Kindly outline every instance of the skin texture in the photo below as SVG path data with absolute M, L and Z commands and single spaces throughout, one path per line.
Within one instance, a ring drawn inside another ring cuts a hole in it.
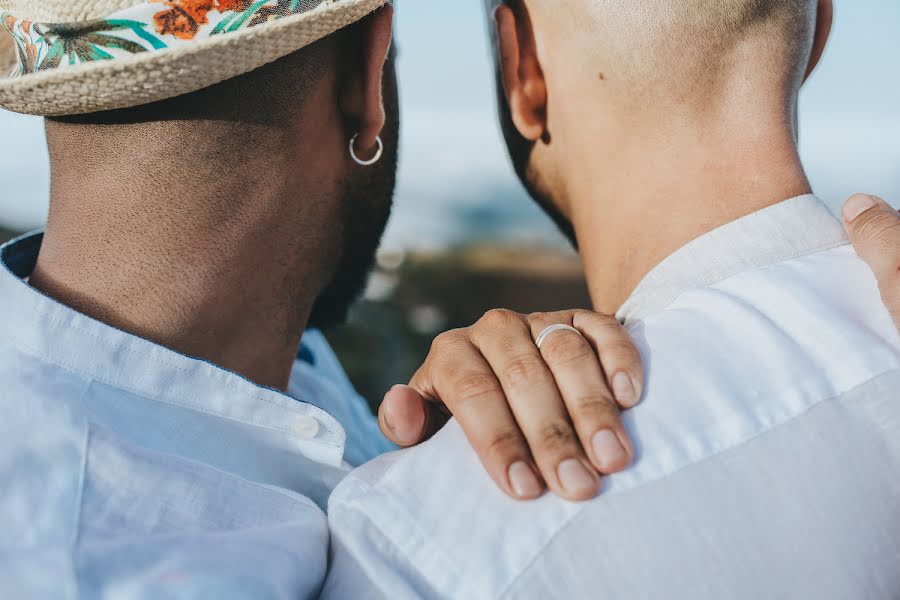
M 396 160 L 397 101 L 391 61 L 384 67 L 390 36 L 389 9 L 355 27 L 358 44 L 337 36 L 260 71 L 187 97 L 132 110 L 47 122 L 53 169 L 53 208 L 41 255 L 31 283 L 41 290 L 90 315 L 183 352 L 208 359 L 264 385 L 283 388 L 306 322 L 320 325 L 339 320 L 362 283 L 388 211 Z M 528 315 L 493 310 L 474 327 L 442 335 L 410 386 L 399 386 L 387 394 L 380 420 L 388 435 L 405 446 L 425 438 L 454 413 L 500 488 L 518 499 L 539 496 L 546 482 L 557 493 L 572 500 L 592 497 L 600 483 L 597 475 L 625 468 L 633 453 L 617 413 L 640 400 L 643 379 L 640 360 L 626 332 L 610 318 L 587 311 Z M 345 141 L 359 130 L 358 154 L 368 156 L 379 132 L 388 151 L 380 167 L 363 169 L 348 160 Z M 557 332 L 538 352 L 533 338 L 553 323 L 571 323 L 583 333 Z
M 341 320 L 363 285 L 388 215 L 395 178 L 399 115 L 393 63 L 390 57 L 391 7 L 387 7 L 352 27 L 254 72 L 194 94 L 126 110 L 46 121 L 53 177 L 50 218 L 31 284 L 80 312 L 190 356 L 203 358 L 267 387 L 286 388 L 302 332 L 308 325 L 325 326 Z M 536 497 L 543 489 L 535 464 L 551 484 L 574 499 L 596 494 L 600 473 L 625 467 L 632 454 L 611 389 L 615 374 L 632 383 L 630 392 L 617 399 L 626 406 L 638 401 L 642 379 L 639 357 L 623 329 L 609 318 L 581 311 L 568 317 L 589 337 L 556 334 L 539 355 L 533 341 L 533 328 L 548 320 L 495 311 L 477 329 L 479 345 L 455 344 L 456 349 L 429 362 L 417 375 L 422 387 L 449 412 L 458 410 L 501 488 L 520 497 Z M 377 135 L 383 139 L 386 155 L 376 166 L 362 167 L 351 160 L 346 143 L 358 132 L 357 154 L 364 159 L 373 154 Z M 582 438 L 597 428 L 607 432 L 599 451 L 585 452 L 574 435 L 567 410 L 572 410 Z M 499 446 L 489 440 L 499 437 L 505 451 L 515 450 L 517 469 L 494 468 Z M 476 404 L 473 394 L 499 376 L 506 385 L 491 387 Z M 448 334 L 434 345 L 439 349 L 453 336 Z M 424 432 L 424 419 L 411 425 Z
M 521 139 L 510 147 L 520 151 L 524 139 L 531 149 L 513 157 L 530 190 L 575 233 L 585 266 L 595 310 L 613 313 L 650 268 L 676 249 L 709 230 L 781 200 L 811 191 L 796 149 L 796 104 L 799 87 L 825 43 L 830 26 L 826 1 L 820 14 L 810 9 L 799 23 L 775 12 L 761 25 L 758 16 L 734 18 L 723 28 L 718 19 L 698 21 L 685 35 L 670 36 L 672 26 L 686 23 L 695 3 L 687 0 L 667 4 L 665 9 L 654 0 L 639 3 L 647 10 L 627 12 L 617 2 L 567 2 L 565 10 L 551 10 L 546 3 L 517 0 L 495 12 L 501 78 L 510 121 L 505 128 Z M 649 48 L 647 52 L 626 52 L 632 45 Z M 670 57 L 663 69 L 660 56 Z
M 401 446 L 412 446 L 436 432 L 453 413 L 491 477 L 509 496 L 521 500 L 536 498 L 548 487 L 557 495 L 574 501 L 594 498 L 600 486 L 600 475 L 615 473 L 629 466 L 635 451 L 619 417 L 619 408 L 631 408 L 640 401 L 644 380 L 641 359 L 627 331 L 612 317 L 583 310 L 523 315 L 503 310 L 492 310 L 472 327 L 447 332 L 436 339 L 428 357 L 407 386 L 397 386 L 387 393 L 378 417 L 384 433 Z M 556 331 L 537 349 L 535 341 L 548 325 L 567 324 L 581 332 Z
M 257 71 L 200 92 L 158 104 L 111 113 L 46 121 L 52 173 L 50 218 L 31 285 L 84 313 L 183 353 L 208 360 L 266 386 L 285 389 L 306 323 L 326 324 L 340 318 L 364 282 L 390 209 L 396 163 L 398 120 L 396 85 L 388 55 L 391 41 L 391 7 L 386 7 L 357 25 Z M 358 131 L 358 154 L 370 157 L 378 134 L 384 138 L 387 156 L 377 165 L 364 168 L 351 161 L 346 142 Z
M 677 246 L 717 225 L 778 200 L 810 191 L 796 152 L 796 90 L 821 58 L 834 13 L 830 2 L 820 2 L 814 13 L 807 2 L 736 1 L 717 3 L 678 2 L 660 6 L 651 2 L 628 3 L 629 12 L 602 13 L 604 24 L 587 27 L 588 39 L 572 34 L 591 19 L 578 2 L 551 5 L 516 1 L 494 14 L 499 2 L 488 2 L 489 11 L 495 15 L 501 122 L 515 169 L 531 193 L 576 245 L 569 185 L 556 168 L 556 161 L 572 167 L 573 188 L 589 190 L 580 200 L 582 243 L 599 267 L 589 268 L 595 298 L 611 311 L 649 267 Z M 399 445 L 412 445 L 430 436 L 453 411 L 497 484 L 515 498 L 534 497 L 537 487 L 509 484 L 516 465 L 528 465 L 529 451 L 555 493 L 571 499 L 584 499 L 566 491 L 552 469 L 567 455 L 595 459 L 587 432 L 600 430 L 598 425 L 552 395 L 531 399 L 529 416 L 515 415 L 515 394 L 539 388 L 546 369 L 538 365 L 530 370 L 531 384 L 509 389 L 508 361 L 478 347 L 485 319 L 472 327 L 441 336 L 410 386 L 397 386 L 388 393 L 381 408 L 382 431 Z M 881 202 L 847 227 L 860 255 L 874 267 L 885 300 L 899 324 L 900 225 L 896 212 Z M 609 391 L 617 366 L 606 363 L 610 348 L 619 348 L 623 369 L 638 374 L 626 333 L 609 326 L 609 336 L 598 350 Z M 576 393 L 589 398 L 595 364 L 585 360 L 576 372 L 557 374 L 552 357 L 546 361 L 563 391 L 562 378 L 571 378 Z M 654 15 L 679 24 L 660 38 L 645 35 L 660 29 L 634 24 L 635 6 L 661 8 Z M 699 38 L 707 41 L 686 53 L 694 58 L 674 64 L 678 76 L 648 72 L 656 68 L 652 56 L 684 56 L 686 45 Z M 650 60 L 623 61 L 621 34 L 632 44 L 656 46 Z M 493 323 L 505 322 L 507 332 L 526 327 L 534 315 L 491 315 Z M 558 16 L 557 31 L 535 36 L 528 8 L 533 6 L 550 29 Z M 784 69 L 754 74 L 760 61 L 777 65 L 780 59 Z M 530 341 L 519 337 L 513 349 L 528 358 Z M 618 9 L 626 5 L 596 1 L 589 6 Z M 651 174 L 642 168 L 647 165 L 672 165 Z M 544 438 L 526 435 L 536 421 Z M 704 183 L 698 190 L 683 186 L 693 178 Z M 611 50 L 598 41 L 617 36 Z M 631 406 L 625 398 L 613 393 L 621 408 Z M 575 422 L 572 430 L 559 425 L 569 417 Z M 460 360 L 456 357 L 480 354 L 480 360 Z M 695 152 L 701 144 L 710 144 L 706 152 Z M 560 51 L 573 45 L 575 56 Z M 569 316 L 553 315 L 560 322 L 568 322 Z M 733 143 L 743 136 L 739 154 Z M 696 55 L 717 56 L 716 63 Z M 445 383 L 443 396 L 434 383 Z M 650 119 L 643 129 L 635 122 Z M 445 385 L 456 376 L 456 387 Z M 700 67 L 704 76 L 691 76 Z M 719 104 L 736 103 L 726 110 Z

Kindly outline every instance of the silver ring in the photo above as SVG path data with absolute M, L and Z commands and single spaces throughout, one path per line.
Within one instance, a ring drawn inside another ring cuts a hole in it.
M 535 343 L 539 350 L 549 336 L 558 331 L 571 331 L 583 337 L 583 334 L 577 329 L 571 326 L 563 324 L 557 324 L 546 327 L 538 336 Z
M 362 160 L 356 155 L 355 148 L 355 143 L 359 136 L 359 133 L 358 133 L 352 137 L 349 143 L 349 148 L 351 156 L 356 163 L 362 166 L 371 166 L 378 162 L 382 157 L 384 150 L 384 145 L 380 136 L 375 137 L 378 148 L 374 158 L 367 160 Z

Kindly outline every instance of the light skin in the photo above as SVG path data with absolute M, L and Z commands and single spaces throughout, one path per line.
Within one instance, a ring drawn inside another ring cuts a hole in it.
M 843 222 L 850 238 L 859 255 L 868 263 L 877 279 L 882 297 L 899 331 L 900 329 L 900 214 L 882 198 L 866 194 L 855 194 L 846 203 L 842 212 Z
M 679 152 L 675 159 L 666 154 L 671 144 L 661 143 L 653 148 L 655 134 L 676 135 L 678 125 L 639 129 L 631 140 L 629 130 L 618 131 L 605 115 L 600 116 L 601 125 L 579 117 L 572 127 L 590 142 L 612 136 L 613 151 L 603 158 L 610 164 L 596 166 L 596 146 L 571 153 L 568 147 L 551 147 L 547 140 L 565 136 L 565 114 L 549 136 L 551 87 L 548 67 L 541 63 L 529 17 L 503 6 L 495 13 L 500 41 L 503 86 L 516 132 L 536 145 L 531 157 L 531 174 L 559 161 L 576 172 L 574 183 L 556 190 L 557 210 L 574 216 L 580 249 L 595 258 L 588 268 L 594 299 L 610 311 L 619 305 L 647 269 L 670 251 L 711 228 L 785 198 L 809 192 L 809 186 L 797 156 L 794 103 L 774 106 L 748 98 L 738 99 L 737 121 L 725 128 L 753 127 L 760 144 L 743 144 L 736 156 L 714 122 L 704 134 L 714 141 L 713 151 Z M 866 195 L 854 195 L 844 209 L 844 223 L 860 256 L 872 266 L 886 303 L 900 329 L 900 217 L 885 201 Z M 410 387 L 401 386 L 389 392 L 381 408 L 382 431 L 402 446 L 424 440 L 444 419 L 445 407 L 434 403 L 439 396 L 414 377 Z M 480 453 L 488 469 L 503 488 L 500 475 L 529 451 L 537 458 L 546 450 L 523 437 L 503 436 L 511 441 L 501 450 Z M 462 422 L 481 419 L 483 429 L 499 432 L 509 430 L 510 416 L 502 411 L 481 409 L 468 402 L 449 407 Z M 816 15 L 815 30 L 802 78 L 810 76 L 823 52 L 833 14 L 830 2 L 821 2 Z M 567 109 L 580 116 L 596 114 L 597 99 L 590 89 L 608 86 L 610 73 L 562 95 Z M 504 404 L 502 375 L 484 383 L 483 406 Z M 682 201 L 677 212 L 654 208 L 654 182 Z M 559 403 L 551 397 L 530 408 L 534 414 L 544 413 L 545 422 L 555 422 L 565 417 L 559 413 Z M 629 162 L 631 145 L 638 146 L 641 160 L 646 156 L 655 173 L 648 174 Z M 742 115 L 749 104 L 755 105 L 751 117 L 768 110 L 776 115 L 748 124 Z M 603 173 L 602 197 L 613 201 L 599 202 L 590 187 L 597 172 Z M 700 189 L 687 187 L 679 169 L 705 180 Z M 444 350 L 438 345 L 425 363 L 426 367 L 439 363 Z M 743 179 L 728 178 L 728 171 L 740 163 Z M 612 174 L 618 169 L 629 176 L 617 187 Z M 525 353 L 533 339 L 523 335 L 518 342 Z M 554 179 L 553 172 L 538 182 L 528 182 L 530 189 Z M 471 365 L 491 360 L 487 354 L 471 361 Z M 544 48 L 547 56 L 560 56 L 555 48 Z M 702 114 L 692 124 L 709 125 Z M 491 364 L 494 371 L 502 374 L 503 364 Z M 470 344 L 467 352 L 478 356 L 478 348 Z M 477 333 L 462 331 L 455 335 L 477 337 Z M 665 213 L 665 221 L 654 221 L 653 217 Z M 610 261 L 617 251 L 625 259 Z M 621 118 L 620 109 L 613 106 L 614 113 Z M 729 198 L 727 206 L 718 199 Z M 678 168 L 669 169 L 666 160 Z M 616 193 L 607 193 L 610 184 Z
M 324 40 L 317 49 L 324 66 L 304 95 L 286 119 L 269 120 L 249 109 L 209 113 L 209 105 L 247 98 L 265 79 L 203 91 L 191 101 L 160 105 L 157 109 L 89 118 L 46 121 L 52 171 L 50 218 L 30 285 L 80 312 L 189 356 L 202 358 L 264 386 L 286 390 L 302 333 L 330 285 L 349 276 L 340 257 L 358 243 L 345 218 L 347 185 L 368 192 L 353 196 L 349 208 L 359 221 L 377 220 L 391 196 L 387 189 L 382 199 L 369 182 L 370 174 L 389 165 L 387 155 L 396 150 L 396 103 L 384 102 L 390 95 L 392 12 L 390 5 L 355 26 L 353 33 Z M 495 310 L 468 336 L 451 331 L 434 344 L 440 356 L 421 369 L 413 383 L 463 417 L 465 428 L 503 491 L 520 498 L 536 497 L 543 490 L 544 478 L 562 495 L 576 499 L 595 494 L 599 481 L 595 468 L 608 473 L 624 467 L 632 454 L 611 390 L 617 374 L 634 383 L 630 393 L 618 395 L 626 407 L 638 401 L 642 379 L 640 360 L 625 331 L 612 319 L 584 311 L 527 318 Z M 582 329 L 601 356 L 580 336 L 555 335 L 544 347 L 545 365 L 533 342 L 535 329 L 565 318 Z M 564 402 L 582 401 L 575 414 L 585 440 L 596 429 L 608 430 L 607 451 L 586 453 L 574 436 Z M 358 132 L 356 151 L 361 158 L 372 157 L 379 134 L 386 142 L 386 156 L 378 166 L 358 166 L 348 154 L 347 141 Z M 493 383 L 494 369 L 502 377 L 510 402 L 498 387 L 488 403 L 477 403 L 479 388 Z M 266 77 L 295 76 L 291 68 L 303 65 L 288 63 L 265 72 Z M 515 448 L 516 460 L 498 469 L 494 457 Z M 300 94 L 293 85 L 264 91 L 273 94 Z M 576 485 L 562 486 L 559 471 L 576 475 Z M 536 447 L 534 455 L 522 441 L 527 437 Z M 502 423 L 486 418 L 500 414 L 508 418 Z
M 181 352 L 209 360 L 263 385 L 284 389 L 299 342 L 318 294 L 341 275 L 337 200 L 342 183 L 362 175 L 346 153 L 347 123 L 360 133 L 356 151 L 365 158 L 374 151 L 375 137 L 385 132 L 384 74 L 391 33 L 390 8 L 366 20 L 358 58 L 344 62 L 336 56 L 294 124 L 273 129 L 261 122 L 256 156 L 266 156 L 267 163 L 243 170 L 230 169 L 218 143 L 232 134 L 246 135 L 235 126 L 160 120 L 154 133 L 138 145 L 117 127 L 86 138 L 84 128 L 48 123 L 53 170 L 51 218 L 31 284 L 37 288 L 88 315 Z M 594 496 L 600 475 L 623 469 L 634 454 L 617 411 L 634 405 L 640 398 L 644 379 L 638 355 L 626 332 L 611 318 L 588 311 L 527 315 L 492 310 L 477 326 L 443 334 L 411 383 L 388 393 L 379 419 L 391 437 L 405 446 L 425 438 L 451 414 L 456 415 L 495 481 L 507 494 L 520 499 L 538 497 L 547 485 L 557 494 L 575 500 Z M 188 177 L 160 180 L 152 177 L 163 156 L 173 165 L 189 165 Z M 583 333 L 557 332 L 538 352 L 533 340 L 545 326 L 569 322 Z M 184 139 L 184 127 L 193 127 L 191 148 L 161 144 L 164 139 Z M 88 143 L 105 162 L 75 151 Z M 135 164 L 141 177 L 125 176 Z
M 534 145 L 529 167 L 533 187 L 542 191 L 574 227 L 595 310 L 613 313 L 652 267 L 689 241 L 714 228 L 779 201 L 811 192 L 797 149 L 796 98 L 794 77 L 780 69 L 760 69 L 757 65 L 787 60 L 766 37 L 751 38 L 724 52 L 731 53 L 709 82 L 699 80 L 693 88 L 684 82 L 714 67 L 675 68 L 649 89 L 631 80 L 626 61 L 619 69 L 613 42 L 594 52 L 591 39 L 571 34 L 571 23 L 590 14 L 562 17 L 545 2 L 519 2 L 496 10 L 502 81 L 516 131 Z M 830 30 L 829 10 L 823 8 L 804 71 L 811 72 L 824 47 Z M 583 64 L 586 51 L 594 70 L 566 67 Z
M 577 410 L 567 415 L 553 396 L 536 398 L 527 414 L 513 416 L 506 406 L 514 403 L 501 384 L 505 358 L 482 353 L 473 340 L 479 337 L 476 326 L 454 332 L 452 338 L 436 344 L 423 366 L 408 386 L 397 386 L 388 392 L 380 408 L 379 422 L 385 435 L 400 446 L 413 446 L 431 437 L 446 421 L 449 414 L 455 415 L 461 424 L 476 423 L 479 429 L 467 429 L 470 439 L 486 468 L 500 487 L 515 499 L 527 500 L 538 496 L 546 490 L 538 478 L 538 488 L 531 487 L 530 473 L 523 476 L 523 483 L 512 485 L 510 474 L 513 466 L 533 456 L 544 464 L 559 465 L 559 452 L 539 443 L 530 444 L 522 432 L 529 428 L 570 418 L 577 422 L 579 415 Z M 842 211 L 844 225 L 859 256 L 868 263 L 877 279 L 885 304 L 900 332 L 900 214 L 881 198 L 865 194 L 855 194 L 848 199 Z M 587 357 L 567 374 L 569 385 L 589 387 L 596 379 L 590 374 L 597 369 L 614 374 L 617 367 L 635 377 L 642 375 L 640 356 L 633 351 L 631 339 L 625 331 L 608 321 L 606 342 L 595 346 L 599 353 L 599 363 Z M 509 340 L 510 354 L 529 353 L 533 347 L 533 338 L 519 330 L 518 338 Z M 548 321 L 568 322 L 573 313 L 540 316 L 539 327 Z M 528 324 L 533 317 L 507 312 L 503 318 Z M 457 377 L 469 369 L 477 376 L 476 394 L 467 387 L 472 377 Z M 575 501 L 585 498 L 570 496 L 565 489 L 551 488 L 558 495 Z M 632 402 L 619 401 L 620 408 L 631 408 Z M 452 341 L 455 352 L 448 353 L 445 344 Z M 597 469 L 599 475 L 622 469 Z M 587 313 L 593 318 L 603 320 L 601 315 Z M 577 428 L 583 432 L 587 423 L 581 423 Z M 441 386 L 433 385 L 432 381 L 447 382 Z M 551 485 L 559 482 L 551 478 Z

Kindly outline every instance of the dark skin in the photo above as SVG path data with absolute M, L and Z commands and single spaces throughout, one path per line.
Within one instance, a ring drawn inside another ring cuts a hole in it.
M 310 74 L 307 88 L 265 89 L 281 67 L 295 78 L 303 65 L 280 64 L 252 75 L 186 98 L 136 110 L 47 122 L 53 169 L 53 209 L 32 285 L 86 314 L 189 355 L 205 358 L 263 385 L 284 388 L 304 327 L 338 320 L 359 289 L 386 216 L 393 179 L 396 144 L 396 85 L 388 56 L 391 18 L 386 10 L 355 26 L 360 43 L 343 44 L 340 35 L 317 45 L 321 69 Z M 596 494 L 600 475 L 627 467 L 633 451 L 618 417 L 618 408 L 632 406 L 641 398 L 641 361 L 626 332 L 611 318 L 585 311 L 528 316 L 493 310 L 476 326 L 442 335 L 410 386 L 399 386 L 387 394 L 380 421 L 388 436 L 404 446 L 422 441 L 455 414 L 499 487 L 518 500 L 540 496 L 546 485 L 563 497 L 583 500 Z M 369 157 L 379 134 L 388 149 L 385 172 L 362 169 L 347 158 L 346 141 L 359 130 L 358 155 Z M 533 339 L 547 324 L 573 323 L 586 337 L 562 332 L 537 351 Z M 563 484 L 558 469 L 566 461 L 579 463 L 587 475 L 576 490 Z M 597 451 L 593 434 L 610 429 L 625 452 Z M 266 111 L 248 111 L 244 104 L 255 89 L 265 100 Z M 632 384 L 630 390 L 614 383 L 620 374 Z
M 390 207 L 398 141 L 396 81 L 390 56 L 392 10 L 389 5 L 352 27 L 260 70 L 191 95 L 135 109 L 46 121 L 52 168 L 52 211 L 31 285 L 82 313 L 182 353 L 204 359 L 267 387 L 286 388 L 303 329 L 338 321 L 363 284 Z M 618 417 L 619 403 L 632 406 L 639 398 L 642 381 L 639 358 L 625 331 L 613 319 L 586 312 L 528 317 L 493 310 L 469 337 L 452 331 L 435 342 L 438 358 L 427 362 L 416 378 L 432 405 L 458 416 L 499 487 L 516 498 L 539 497 L 546 483 L 559 494 L 577 500 L 595 495 L 600 474 L 625 467 L 632 448 Z M 572 412 L 585 437 L 595 429 L 609 431 L 616 452 L 585 451 L 575 433 L 565 401 L 586 400 Z M 588 339 L 569 333 L 557 333 L 539 353 L 534 343 L 535 330 L 561 318 L 581 327 Z M 373 155 L 377 135 L 384 141 L 385 157 L 373 167 L 358 166 L 348 154 L 347 141 L 357 133 L 356 151 L 363 159 Z M 609 383 L 619 374 L 633 384 L 630 393 L 617 400 Z M 411 429 L 398 414 L 392 434 Z M 557 469 L 564 462 L 570 476 L 565 486 Z M 418 437 L 423 433 L 422 422 L 412 424 Z
M 46 122 L 52 173 L 51 214 L 32 282 L 35 287 L 86 314 L 190 356 L 201 357 L 267 387 L 285 389 L 303 331 L 320 296 L 328 296 L 339 269 L 347 280 L 347 256 L 360 253 L 370 260 L 388 212 L 395 164 L 390 156 L 380 166 L 388 172 L 381 176 L 354 163 L 346 152 L 350 132 L 359 132 L 357 147 L 360 154 L 374 153 L 375 137 L 381 134 L 396 153 L 396 109 L 389 124 L 384 105 L 384 89 L 397 106 L 392 62 L 386 65 L 391 41 L 391 10 L 387 8 L 358 25 L 355 31 L 331 37 L 293 57 L 217 87 L 165 103 L 123 112 Z M 374 231 L 358 231 L 347 207 L 366 203 Z M 363 189 L 386 188 L 370 200 Z M 368 246 L 357 252 L 354 243 Z

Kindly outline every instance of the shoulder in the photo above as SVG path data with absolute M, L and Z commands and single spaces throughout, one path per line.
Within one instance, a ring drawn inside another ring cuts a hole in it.
M 682 294 L 663 310 L 631 326 L 649 370 L 645 402 L 624 416 L 637 445 L 639 459 L 630 470 L 607 480 L 604 494 L 590 504 L 595 518 L 615 495 L 639 488 L 776 430 L 818 405 L 900 368 L 900 341 L 879 298 L 873 277 L 849 248 L 838 248 L 742 273 L 709 286 Z M 334 542 L 340 553 L 380 574 L 393 569 L 405 586 L 426 574 L 430 585 L 467 597 L 494 597 L 516 580 L 579 512 L 582 507 L 547 496 L 533 503 L 515 503 L 495 488 L 458 425 L 453 420 L 435 438 L 420 447 L 382 457 L 353 472 L 335 491 L 328 506 Z M 496 543 L 513 534 L 516 544 Z M 408 596 L 414 597 L 418 588 L 410 587 Z
M 730 395 L 745 400 L 755 395 L 804 396 L 815 402 L 830 390 L 836 394 L 898 367 L 900 360 L 900 338 L 880 297 L 874 276 L 848 245 L 740 273 L 719 282 L 681 294 L 663 310 L 629 326 L 645 357 L 650 371 L 648 396 L 661 399 L 686 390 L 706 396 Z M 702 378 L 689 377 L 702 373 Z

